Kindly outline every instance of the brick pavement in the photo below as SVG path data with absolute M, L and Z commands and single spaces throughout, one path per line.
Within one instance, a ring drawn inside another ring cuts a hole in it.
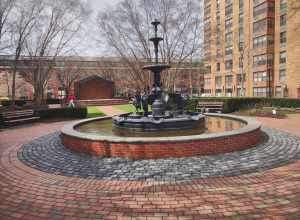
M 28 167 L 18 160 L 17 153 L 21 144 L 40 136 L 60 129 L 66 123 L 59 122 L 55 123 L 38 123 L 33 126 L 28 126 L 0 131 L 0 220 L 26 220 L 65 219 L 69 220 L 90 219 L 130 219 L 161 220 L 176 219 L 180 220 L 191 219 L 288 219 L 295 220 L 300 219 L 300 161 L 271 170 L 233 177 L 206 178 L 191 181 L 177 182 L 131 181 L 112 181 L 76 178 L 45 173 Z M 288 119 L 282 129 L 289 129 L 291 123 Z M 266 121 L 270 127 L 275 126 L 279 122 Z
M 106 115 L 109 116 L 114 116 L 119 115 L 127 113 L 123 111 L 118 109 L 113 106 L 101 106 L 97 107 L 97 108 Z

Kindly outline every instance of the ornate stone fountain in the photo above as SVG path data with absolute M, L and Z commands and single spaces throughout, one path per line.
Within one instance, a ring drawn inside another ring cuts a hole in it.
M 127 129 L 135 131 L 145 132 L 149 131 L 168 130 L 174 130 L 191 129 L 199 126 L 203 126 L 205 118 L 205 116 L 201 114 L 197 113 L 192 113 L 181 111 L 179 113 L 171 112 L 166 112 L 166 101 L 163 97 L 163 90 L 161 80 L 161 72 L 165 70 L 170 68 L 170 65 L 164 64 L 159 63 L 158 54 L 158 50 L 159 42 L 163 40 L 163 38 L 159 37 L 157 33 L 160 23 L 157 19 L 151 24 L 154 26 L 155 36 L 149 40 L 154 43 L 155 60 L 155 64 L 146 66 L 142 69 L 151 71 L 154 75 L 154 82 L 152 90 L 153 94 L 154 100 L 151 106 L 152 108 L 152 114 L 148 114 L 144 115 L 134 113 L 113 117 L 113 121 L 116 128 L 123 129 Z
M 133 160 L 137 160 L 186 157 L 194 157 L 207 155 L 222 154 L 248 149 L 260 143 L 262 138 L 261 128 L 261 124 L 248 118 L 239 117 L 231 115 L 217 114 L 208 114 L 204 115 L 197 113 L 184 112 L 184 99 L 177 95 L 177 100 L 172 103 L 179 106 L 171 111 L 167 106 L 165 97 L 161 84 L 160 73 L 171 66 L 158 63 L 158 45 L 162 38 L 157 37 L 157 28 L 160 23 L 157 21 L 152 22 L 155 29 L 155 37 L 150 39 L 154 44 L 156 61 L 154 65 L 145 66 L 144 69 L 149 70 L 154 74 L 154 85 L 152 89 L 152 96 L 151 103 L 153 112 L 147 112 L 148 102 L 143 102 L 144 114 L 140 113 L 135 113 L 127 114 L 115 117 L 101 117 L 84 120 L 67 125 L 62 130 L 61 136 L 61 141 L 65 147 L 77 152 L 90 154 L 95 156 L 104 157 L 128 158 Z M 143 101 L 145 101 L 147 96 L 143 95 Z

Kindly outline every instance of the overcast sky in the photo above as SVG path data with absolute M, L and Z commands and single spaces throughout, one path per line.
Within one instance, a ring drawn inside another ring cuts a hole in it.
M 88 0 L 93 7 L 93 8 L 97 9 L 95 8 L 101 9 L 105 8 L 106 5 L 113 5 L 120 1 L 121 0 Z
M 108 56 L 110 55 L 104 47 L 105 46 L 101 47 L 101 45 L 97 40 L 99 33 L 96 26 L 95 21 L 97 15 L 99 11 L 104 10 L 108 7 L 113 6 L 122 0 L 85 0 L 90 4 L 92 11 L 93 9 L 93 14 L 92 14 L 89 22 L 88 23 L 87 29 L 88 29 L 87 33 L 82 40 L 81 44 L 82 44 L 80 51 L 78 51 L 78 55 L 83 56 Z

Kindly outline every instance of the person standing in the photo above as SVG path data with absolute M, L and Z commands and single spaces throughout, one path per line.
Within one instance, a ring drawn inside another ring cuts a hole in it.
M 73 95 L 69 95 L 68 98 L 68 107 L 71 108 L 75 108 L 75 102 L 74 104 L 75 98 L 75 96 Z

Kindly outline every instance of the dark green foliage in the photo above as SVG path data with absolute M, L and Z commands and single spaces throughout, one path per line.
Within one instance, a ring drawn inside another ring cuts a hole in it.
M 15 103 L 17 106 L 24 106 L 25 105 L 27 101 L 25 100 L 16 100 Z M 7 101 L 1 101 L 1 104 L 6 107 L 11 105 L 12 103 L 13 102 L 9 100 Z
M 58 99 L 47 99 L 46 102 L 46 104 L 50 105 L 53 104 L 60 104 L 60 100 Z
M 58 118 L 86 118 L 87 114 L 87 108 L 62 108 L 58 109 L 47 109 L 39 110 L 38 113 L 41 118 L 41 119 Z
M 31 102 L 31 103 L 34 101 L 30 100 L 16 100 L 15 103 L 17 106 L 21 106 L 20 107 L 25 105 L 26 103 Z M 46 101 L 45 99 L 45 104 L 60 104 L 60 100 L 58 99 L 47 99 Z M 10 106 L 12 103 L 12 101 L 10 100 L 5 101 L 7 100 L 3 101 L 1 101 L 1 104 L 4 106 Z
M 275 98 L 232 98 L 228 97 L 228 98 L 224 97 L 220 98 L 204 97 L 200 97 L 202 98 L 194 98 L 190 100 L 189 99 L 188 110 L 191 111 L 196 111 L 197 104 L 199 101 L 206 102 L 224 102 L 223 113 L 231 113 L 236 111 L 258 107 L 267 107 L 296 108 L 300 108 L 300 99 Z

